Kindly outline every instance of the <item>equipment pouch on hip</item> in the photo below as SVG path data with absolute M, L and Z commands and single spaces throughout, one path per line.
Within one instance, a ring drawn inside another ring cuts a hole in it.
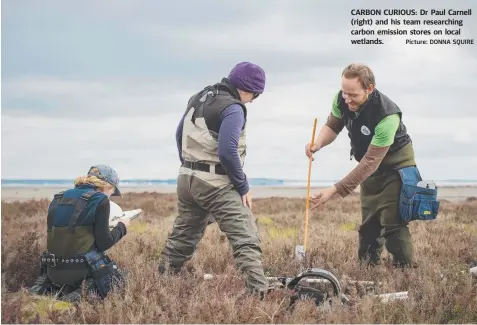
M 404 221 L 409 222 L 415 220 L 435 220 L 438 214 L 440 203 L 437 199 L 437 188 L 433 182 L 423 181 L 417 167 L 415 166 L 410 166 L 398 170 L 400 176 L 402 181 L 402 186 L 400 194 L 399 206 L 400 216 Z
M 91 270 L 93 280 L 96 286 L 98 292 L 102 298 L 105 298 L 111 290 L 114 285 L 121 285 L 123 281 L 123 278 L 115 262 L 110 260 L 108 256 L 104 254 L 93 251 L 86 254 L 85 255 L 86 260 Z

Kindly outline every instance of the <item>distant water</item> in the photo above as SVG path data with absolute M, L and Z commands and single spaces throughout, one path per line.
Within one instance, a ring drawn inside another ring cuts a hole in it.
M 41 186 L 46 187 L 70 187 L 73 183 L 73 179 L 68 179 L 2 179 L 2 187 L 37 187 Z M 307 187 L 307 180 L 289 180 L 279 179 L 257 178 L 249 178 L 249 184 L 253 187 Z M 158 187 L 156 186 L 172 187 L 176 187 L 176 179 L 129 179 L 120 182 L 120 186 L 131 187 Z M 435 181 L 437 185 L 441 187 L 446 186 L 477 186 L 477 180 L 441 180 L 439 181 Z M 310 182 L 312 187 L 327 187 L 337 182 L 337 180 L 314 180 Z

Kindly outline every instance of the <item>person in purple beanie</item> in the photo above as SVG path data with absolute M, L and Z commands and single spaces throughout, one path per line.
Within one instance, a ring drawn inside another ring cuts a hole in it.
M 252 294 L 263 294 L 268 288 L 268 282 L 263 272 L 261 243 L 252 210 L 252 199 L 249 190 L 249 184 L 243 166 L 246 153 L 246 133 L 247 111 L 245 104 L 250 103 L 264 92 L 266 80 L 265 71 L 259 66 L 249 62 L 240 62 L 232 69 L 228 76 L 217 83 L 208 86 L 195 94 L 189 99 L 186 110 L 177 128 L 176 139 L 181 166 L 177 180 L 178 215 L 161 255 L 159 270 L 162 274 L 167 270 L 179 273 L 185 261 L 190 260 L 209 223 L 215 219 L 220 229 L 227 237 L 232 248 L 237 269 L 245 274 L 246 286 Z

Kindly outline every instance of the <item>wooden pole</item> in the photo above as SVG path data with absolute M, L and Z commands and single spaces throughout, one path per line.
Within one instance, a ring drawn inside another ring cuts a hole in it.
M 307 187 L 306 206 L 305 223 L 304 245 L 304 250 L 306 251 L 307 246 L 308 228 L 309 212 L 310 196 L 310 185 L 311 175 L 312 161 L 313 157 L 311 156 L 310 155 L 309 162 L 308 172 Z M 316 127 L 317 123 L 317 118 L 315 118 L 313 127 L 312 136 L 310 147 L 311 148 L 314 144 Z

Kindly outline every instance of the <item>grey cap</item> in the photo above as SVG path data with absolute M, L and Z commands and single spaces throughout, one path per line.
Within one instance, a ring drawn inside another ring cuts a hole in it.
M 122 196 L 118 186 L 119 186 L 119 178 L 117 172 L 112 168 L 106 165 L 99 164 L 91 167 L 88 172 L 88 175 L 92 175 L 98 177 L 98 178 L 107 182 L 115 187 L 115 192 L 111 195 L 114 196 Z M 91 170 L 95 169 L 95 168 L 100 172 L 98 173 Z

